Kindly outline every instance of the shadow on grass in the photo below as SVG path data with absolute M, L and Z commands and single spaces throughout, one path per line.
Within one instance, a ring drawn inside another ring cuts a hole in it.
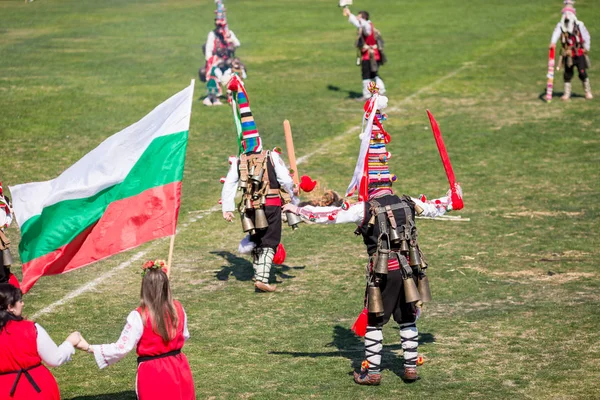
M 252 263 L 248 259 L 240 257 L 228 251 L 214 251 L 209 254 L 214 254 L 224 258 L 230 265 L 221 266 L 221 270 L 215 273 L 216 278 L 221 281 L 228 281 L 232 275 L 237 281 L 247 281 L 251 280 L 254 274 Z M 287 272 L 293 269 L 296 270 L 306 268 L 303 266 L 297 266 L 291 267 L 284 264 L 282 265 L 273 265 L 271 272 L 270 281 L 277 281 L 277 277 L 284 279 L 291 279 L 296 277 L 287 273 Z
M 362 97 L 362 93 L 357 92 L 350 90 L 348 90 L 347 93 L 348 93 L 348 97 L 346 98 L 353 99 L 358 99 Z M 342 91 L 338 86 L 331 85 L 327 85 L 327 89 L 331 91 L 339 92 Z
M 289 355 L 293 357 L 308 357 L 312 358 L 323 357 L 338 357 L 342 356 L 348 358 L 351 362 L 353 371 L 351 371 L 347 374 L 352 375 L 354 371 L 360 370 L 361 364 L 364 358 L 364 348 L 363 341 L 348 328 L 336 325 L 333 331 L 333 341 L 327 344 L 326 347 L 336 347 L 337 351 L 323 352 L 306 352 L 272 351 L 268 354 L 281 355 Z M 395 373 L 397 376 L 402 377 L 404 371 L 403 362 L 399 361 L 403 357 L 399 357 L 393 352 L 401 350 L 401 343 L 383 346 L 382 369 L 387 369 Z M 419 345 L 422 345 L 435 342 L 435 336 L 429 333 L 419 333 Z M 395 340 L 400 341 L 399 334 Z
M 137 399 L 135 391 L 131 390 L 132 391 L 126 391 L 115 393 L 104 394 L 98 395 L 90 395 L 73 397 L 65 400 L 133 400 Z
M 251 280 L 254 274 L 252 263 L 245 258 L 239 257 L 232 253 L 227 251 L 213 251 L 209 254 L 214 254 L 224 258 L 229 265 L 223 265 L 221 270 L 215 273 L 216 278 L 221 281 L 227 281 L 231 276 L 240 281 L 247 281 Z
M 563 96 L 564 92 L 553 92 L 552 95 L 552 99 L 561 98 L 559 97 Z M 538 97 L 540 100 L 546 102 L 546 93 L 544 90 Z M 571 98 L 586 98 L 584 97 L 586 96 L 575 93 L 571 93 Z

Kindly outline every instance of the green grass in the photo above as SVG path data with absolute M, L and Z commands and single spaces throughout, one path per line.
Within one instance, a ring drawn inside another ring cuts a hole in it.
M 412 195 L 441 196 L 447 185 L 424 110 L 428 108 L 436 115 L 465 197 L 464 223 L 419 221 L 420 241 L 430 264 L 430 280 L 434 298 L 419 322 L 421 352 L 426 358 L 421 381 L 407 386 L 396 376 L 403 364 L 396 324 L 385 326 L 384 379 L 380 387 L 359 387 L 352 382 L 351 371 L 362 359 L 362 343 L 349 329 L 362 305 L 364 248 L 350 226 L 303 226 L 294 233 L 285 228 L 286 266 L 277 267 L 280 291 L 262 296 L 253 293 L 249 261 L 234 254 L 242 234 L 238 224 L 225 224 L 219 212 L 207 213 L 219 200 L 219 177 L 227 173 L 227 156 L 237 151 L 230 108 L 205 108 L 198 100 L 193 107 L 172 287 L 187 311 L 192 339 L 184 346 L 193 370 L 198 398 L 297 398 L 352 399 L 397 397 L 448 399 L 477 398 L 590 399 L 600 397 L 600 317 L 599 232 L 600 110 L 598 100 L 543 103 L 538 97 L 545 91 L 548 42 L 562 3 L 533 0 L 525 3 L 512 0 L 432 0 L 424 2 L 356 2 L 355 9 L 367 9 L 386 40 L 389 63 L 380 71 L 388 87 L 391 170 L 399 176 L 397 191 Z M 213 1 L 38 0 L 32 3 L 0 1 L 0 138 L 4 152 L 0 160 L 0 178 L 5 186 L 53 178 L 107 137 L 134 122 L 194 79 L 202 61 L 201 46 L 213 24 Z M 331 0 L 227 1 L 228 20 L 243 44 L 238 53 L 247 64 L 249 77 L 246 83 L 256 121 L 266 147 L 283 146 L 282 119 L 291 120 L 298 157 L 316 151 L 299 170 L 320 180 L 323 186 L 343 192 L 351 177 L 358 149 L 357 132 L 345 133 L 361 123 L 361 104 L 348 99 L 349 92 L 360 92 L 360 71 L 354 64 L 354 32 Z M 37 319 L 58 342 L 73 330 L 80 330 L 91 343 L 116 341 L 127 313 L 138 305 L 139 261 L 91 290 Z M 135 356 L 100 372 L 90 357 L 78 352 L 71 363 L 54 370 L 64 399 L 134 399 Z M 42 278 L 25 299 L 29 316 L 133 256 L 135 250 L 65 275 Z M 576 9 L 596 39 L 600 10 L 592 0 L 579 0 Z M 167 239 L 142 246 L 151 250 L 147 258 L 167 257 Z M 20 235 L 14 224 L 8 232 L 16 246 Z M 595 68 L 589 71 L 593 87 L 600 85 Z M 562 92 L 562 77 L 557 73 L 555 91 Z M 196 97 L 201 97 L 204 87 L 197 81 Z M 574 93 L 583 94 L 575 77 Z

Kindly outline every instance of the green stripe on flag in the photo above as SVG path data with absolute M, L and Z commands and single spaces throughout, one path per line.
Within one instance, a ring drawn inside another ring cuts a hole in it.
M 86 198 L 62 201 L 43 209 L 42 213 L 26 221 L 21 228 L 22 236 L 19 248 L 21 259 L 23 264 L 53 251 L 69 243 L 88 227 L 100 219 L 110 203 L 140 194 L 146 190 L 182 180 L 188 135 L 188 130 L 155 138 L 147 148 L 122 182 L 106 189 L 90 197 Z

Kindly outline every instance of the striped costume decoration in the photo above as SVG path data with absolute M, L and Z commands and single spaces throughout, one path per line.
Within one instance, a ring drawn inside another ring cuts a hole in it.
M 234 120 L 236 125 L 238 138 L 239 154 L 258 152 L 262 151 L 262 145 L 260 136 L 251 111 L 248 97 L 244 87 L 238 76 L 234 75 L 227 88 L 232 91 L 232 105 Z
M 386 143 L 389 142 L 389 134 L 386 138 L 386 133 L 381 123 L 384 118 L 379 112 L 374 119 L 380 123 L 373 125 L 367 158 L 368 180 L 368 195 L 369 199 L 387 194 L 392 194 L 391 186 L 392 182 L 396 180 L 396 176 L 390 173 L 388 165 L 388 161 L 391 155 L 386 148 Z
M 387 117 L 380 111 L 387 107 L 387 97 L 379 95 L 379 90 L 375 83 L 371 82 L 368 87 L 373 96 L 364 104 L 364 119 L 362 132 L 360 136 L 361 144 L 357 161 L 352 179 L 346 192 L 346 197 L 351 197 L 358 190 L 359 201 L 366 201 L 387 194 L 392 194 L 391 186 L 397 177 L 389 172 L 387 162 L 391 156 L 385 145 L 391 141 L 391 137 L 384 129 L 382 123 Z

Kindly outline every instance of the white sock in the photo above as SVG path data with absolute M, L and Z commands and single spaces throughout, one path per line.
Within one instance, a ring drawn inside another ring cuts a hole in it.
M 368 89 L 368 86 L 371 81 L 370 79 L 367 79 L 362 81 L 363 84 L 363 88 L 362 93 L 364 98 L 370 98 L 371 96 L 371 94 Z
M 369 374 L 380 373 L 380 367 L 382 355 L 383 341 L 382 329 L 372 326 L 367 326 L 367 331 L 365 335 L 365 357 L 369 364 Z
M 379 93 L 382 95 L 384 95 L 386 91 L 384 83 L 382 79 L 378 76 L 375 79 L 375 81 L 379 89 Z
M 256 280 L 264 283 L 268 283 L 269 281 L 270 272 L 275 252 L 272 248 L 259 248 L 254 250 L 257 255 L 254 259 L 255 261 L 254 265 L 255 275 Z
M 415 323 L 409 323 L 405 324 L 400 324 L 400 332 L 402 348 L 404 352 L 404 367 L 416 367 L 416 363 L 418 355 L 418 331 L 416 327 Z

